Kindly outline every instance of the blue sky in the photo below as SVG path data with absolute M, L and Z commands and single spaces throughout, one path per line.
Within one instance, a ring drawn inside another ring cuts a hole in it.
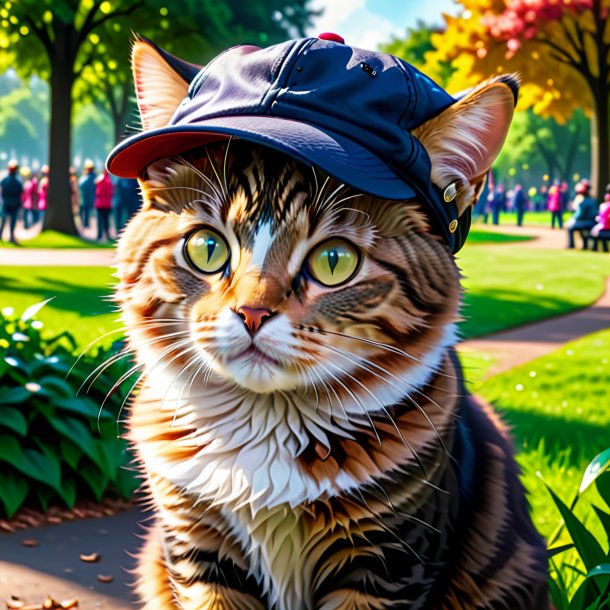
M 324 14 L 316 19 L 315 23 L 308 33 L 314 36 L 324 31 L 330 31 L 342 35 L 350 45 L 370 49 L 376 48 L 378 44 L 388 41 L 394 36 L 403 36 L 407 27 L 415 25 L 418 19 L 431 23 L 442 24 L 442 12 L 455 14 L 459 8 L 453 0 L 313 0 L 312 4 L 313 8 L 324 8 Z

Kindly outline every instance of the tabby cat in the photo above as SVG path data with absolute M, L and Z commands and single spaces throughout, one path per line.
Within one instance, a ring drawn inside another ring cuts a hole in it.
M 139 455 L 157 517 L 139 559 L 137 590 L 145 609 L 221 610 L 476 609 L 543 610 L 547 607 L 545 548 L 530 521 L 510 438 L 496 415 L 466 393 L 454 349 L 460 301 L 460 274 L 448 247 L 434 232 L 419 201 L 383 200 L 358 192 L 322 172 L 271 149 L 233 138 L 153 162 L 139 176 L 145 202 L 120 239 L 117 294 L 130 343 L 146 373 L 130 410 L 130 435 Z M 433 181 L 440 185 L 459 178 L 458 207 L 461 214 L 474 203 L 485 176 L 504 140 L 513 112 L 512 82 L 498 78 L 483 84 L 414 132 L 431 157 Z M 188 85 L 149 43 L 137 41 L 132 56 L 144 129 L 163 126 L 185 96 Z

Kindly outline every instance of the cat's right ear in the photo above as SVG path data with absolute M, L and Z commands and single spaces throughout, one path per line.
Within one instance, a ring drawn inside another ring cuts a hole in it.
M 184 61 L 170 54 L 157 46 L 151 41 L 141 36 L 137 36 L 133 44 L 131 58 L 135 87 L 143 130 L 148 130 L 166 126 L 179 105 L 187 95 L 189 84 L 202 67 Z

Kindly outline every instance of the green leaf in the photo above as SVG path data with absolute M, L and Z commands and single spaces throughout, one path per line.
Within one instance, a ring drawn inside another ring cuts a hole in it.
M 567 544 L 553 547 L 548 549 L 548 557 L 550 558 L 560 554 L 574 548 L 574 543 L 569 543 L 571 544 Z
M 29 488 L 27 481 L 22 477 L 16 476 L 12 473 L 4 474 L 0 473 L 0 500 L 4 506 L 8 518 L 11 518 L 24 502 L 28 494 Z
M 70 477 L 64 477 L 60 489 L 58 490 L 58 494 L 62 499 L 68 508 L 72 508 L 76 501 L 76 485 L 74 479 Z
M 45 483 L 55 490 L 59 492 L 61 484 L 61 470 L 59 460 L 46 456 L 39 452 L 33 449 L 24 449 L 23 453 L 29 465 L 29 472 L 26 472 L 29 476 Z
M 105 465 L 103 456 L 101 456 L 94 438 L 88 427 L 80 421 L 74 418 L 66 416 L 67 417 L 53 417 L 49 418 L 49 423 L 65 438 L 72 441 L 79 446 L 84 453 L 102 469 Z
M 582 560 L 588 570 L 590 570 L 604 561 L 605 554 L 602 548 L 595 538 L 578 519 L 565 503 L 559 498 L 549 486 L 545 483 L 548 490 L 564 521 L 567 529 Z
M 0 388 L 0 405 L 10 404 L 14 405 L 23 403 L 30 399 L 31 394 L 24 386 L 19 386 L 15 387 L 4 387 Z
M 607 506 L 610 510 L 610 472 L 606 471 L 597 477 L 596 482 L 595 480 L 597 490 Z
M 49 375 L 47 375 L 40 378 L 37 382 L 54 398 L 63 397 L 68 398 L 73 397 L 75 392 L 71 385 L 66 381 L 60 377 Z
M 130 499 L 135 491 L 140 487 L 142 480 L 138 477 L 138 473 L 125 467 L 122 467 L 118 469 L 115 480 L 116 491 L 126 500 Z
M 52 300 L 56 297 L 51 297 L 39 303 L 37 303 L 27 308 L 21 316 L 21 321 L 25 322 L 35 317 L 42 308 Z
M 98 502 L 101 500 L 106 489 L 109 481 L 108 477 L 97 467 L 94 464 L 86 463 L 79 469 L 80 474 L 84 480 L 88 485 L 94 494 L 95 497 Z
M 28 424 L 26 419 L 20 411 L 11 407 L 2 406 L 0 409 L 0 425 L 10 429 L 22 436 L 27 435 Z
M 60 451 L 62 459 L 74 470 L 77 470 L 80 459 L 83 454 L 82 450 L 74 443 L 67 439 L 62 438 L 60 441 Z
M 35 492 L 43 509 L 45 512 L 48 510 L 49 502 L 53 495 L 53 491 L 46 487 L 37 486 L 35 489 Z
M 595 505 L 591 505 L 596 514 L 604 530 L 606 537 L 608 546 L 610 546 L 610 514 L 604 511 Z
M 91 419 L 96 420 L 99 414 L 100 419 L 113 419 L 113 415 L 105 410 L 100 410 L 96 403 L 88 397 L 81 397 L 77 398 L 63 398 L 54 400 L 54 405 L 59 409 L 70 411 Z
M 583 476 L 579 490 L 579 494 L 583 493 L 599 476 L 610 468 L 610 449 L 607 449 L 594 458 L 587 467 Z

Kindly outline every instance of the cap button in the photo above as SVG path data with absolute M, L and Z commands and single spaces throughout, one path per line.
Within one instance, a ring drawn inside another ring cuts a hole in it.
M 322 40 L 327 40 L 336 42 L 341 44 L 345 44 L 345 42 L 344 38 L 339 35 L 335 33 L 328 32 L 324 32 L 320 34 L 319 33 L 318 38 Z
M 454 220 L 451 221 L 448 228 L 449 228 L 450 233 L 455 233 L 458 227 L 458 221 L 454 219 Z

